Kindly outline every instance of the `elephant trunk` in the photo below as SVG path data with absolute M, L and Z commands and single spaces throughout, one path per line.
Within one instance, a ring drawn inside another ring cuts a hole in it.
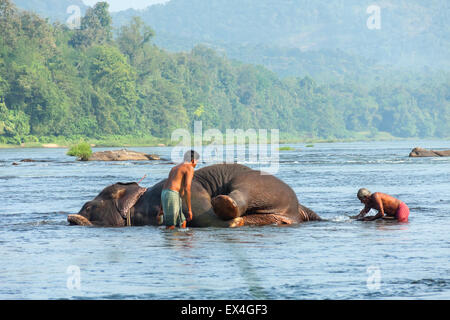
M 70 214 L 67 219 L 71 226 L 72 225 L 91 226 L 93 225 L 88 219 L 78 214 Z

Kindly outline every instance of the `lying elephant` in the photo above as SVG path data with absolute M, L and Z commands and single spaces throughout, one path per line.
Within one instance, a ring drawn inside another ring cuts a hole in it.
M 293 190 L 281 180 L 272 175 L 266 174 L 261 174 L 261 172 L 239 164 L 218 164 L 205 167 L 196 171 L 191 188 L 191 204 L 194 217 L 187 225 L 191 227 L 235 227 L 248 225 L 291 224 L 315 220 L 321 220 L 319 216 L 299 203 Z M 68 216 L 68 223 L 75 225 L 119 226 L 134 225 L 157 225 L 157 215 L 160 209 L 160 198 L 165 179 L 148 189 L 140 187 L 137 183 L 119 183 L 106 187 L 95 199 L 84 204 L 79 213 Z M 182 211 L 187 212 L 185 202 Z
M 430 150 L 417 147 L 410 152 L 409 157 L 450 157 L 450 150 Z

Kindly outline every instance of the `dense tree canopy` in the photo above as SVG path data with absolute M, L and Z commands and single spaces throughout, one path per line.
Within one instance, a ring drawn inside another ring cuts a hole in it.
M 217 128 L 223 132 L 228 128 L 277 128 L 283 136 L 296 139 L 315 138 L 332 139 L 336 138 L 373 137 L 380 131 L 399 137 L 450 137 L 450 76 L 446 73 L 431 73 L 426 76 L 411 74 L 390 75 L 373 81 L 350 81 L 340 78 L 325 83 L 306 77 L 281 79 L 277 74 L 263 67 L 233 61 L 205 46 L 196 46 L 188 53 L 169 53 L 151 44 L 155 33 L 137 17 L 119 30 L 115 39 L 111 36 L 111 23 L 106 4 L 101 2 L 87 10 L 79 30 L 72 30 L 58 23 L 52 24 L 32 13 L 20 11 L 8 0 L 0 0 L 0 132 L 0 143 L 18 143 L 30 141 L 44 141 L 57 136 L 96 138 L 118 135 L 168 137 L 175 128 L 185 128 L 192 130 L 194 121 L 202 120 L 204 129 Z

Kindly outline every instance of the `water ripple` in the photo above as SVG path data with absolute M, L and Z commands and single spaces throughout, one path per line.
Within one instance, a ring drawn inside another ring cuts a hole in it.
M 0 265 L 0 298 L 9 299 L 397 299 L 450 299 L 450 278 L 448 226 L 450 222 L 450 172 L 449 159 L 409 159 L 407 155 L 417 141 L 400 142 L 316 144 L 312 149 L 302 145 L 292 146 L 301 151 L 280 152 L 280 170 L 275 174 L 291 186 L 302 203 L 310 207 L 326 220 L 285 227 L 269 226 L 234 229 L 208 228 L 173 232 L 150 226 L 127 228 L 68 228 L 67 215 L 78 211 L 85 202 L 94 197 L 107 185 L 120 181 L 137 181 L 147 173 L 143 185 L 150 186 L 166 176 L 171 166 L 168 162 L 81 163 L 68 158 L 62 150 L 26 149 L 5 150 L 0 153 L 1 226 L 0 249 L 4 263 Z M 348 215 L 356 215 L 363 207 L 354 194 L 362 186 L 372 190 L 389 193 L 405 201 L 411 209 L 410 222 L 403 225 L 392 221 L 363 222 L 350 219 Z M 81 277 L 80 290 L 70 290 L 67 286 L 69 266 L 78 266 Z M 143 152 L 169 157 L 171 148 L 142 148 Z M 12 162 L 27 158 L 42 160 L 13 167 Z M 379 270 L 379 286 L 371 286 L 374 275 L 371 270 Z M 445 142 L 438 141 L 428 145 L 445 148 Z

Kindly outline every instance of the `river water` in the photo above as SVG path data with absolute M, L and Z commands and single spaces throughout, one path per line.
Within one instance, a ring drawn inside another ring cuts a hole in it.
M 154 226 L 115 228 L 68 226 L 66 220 L 68 213 L 76 213 L 85 202 L 93 198 L 106 186 L 117 182 L 137 181 L 147 173 L 141 185 L 148 187 L 166 177 L 172 164 L 165 161 L 145 162 L 79 162 L 66 155 L 66 149 L 0 149 L 0 299 L 450 299 L 450 158 L 408 158 L 409 151 L 415 146 L 450 149 L 450 141 L 399 141 L 393 142 L 323 143 L 308 147 L 303 144 L 291 144 L 296 150 L 280 152 L 280 166 L 276 175 L 293 188 L 301 203 L 316 211 L 326 221 L 283 227 L 271 226 L 230 229 L 200 228 L 170 231 Z M 406 202 L 411 210 L 408 224 L 389 221 L 362 222 L 349 219 L 347 215 L 355 215 L 363 208 L 355 193 L 362 187 L 390 194 Z M 170 158 L 171 149 L 164 147 L 130 148 Z M 11 164 L 29 157 L 39 162 Z

